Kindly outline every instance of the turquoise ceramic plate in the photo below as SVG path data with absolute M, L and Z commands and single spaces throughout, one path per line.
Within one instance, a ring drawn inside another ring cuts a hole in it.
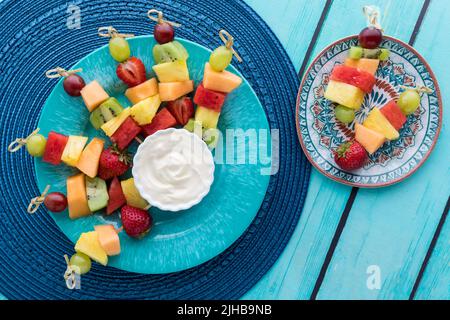
M 324 92 L 329 80 L 329 76 L 335 65 L 344 63 L 351 46 L 357 45 L 357 36 L 352 36 L 333 43 L 318 55 L 305 75 L 299 91 L 297 103 L 297 125 L 299 138 L 303 149 L 310 162 L 324 175 L 334 180 L 351 186 L 369 188 L 388 186 L 404 180 L 421 167 L 432 151 L 437 140 L 442 124 L 442 103 L 438 83 L 431 69 L 422 56 L 407 44 L 397 39 L 385 36 L 381 47 L 387 48 L 392 52 L 389 60 L 381 63 L 376 75 L 376 85 L 371 94 L 367 94 L 360 110 L 356 112 L 355 121 L 362 123 L 374 107 L 382 108 L 390 101 L 398 99 L 399 93 L 403 91 L 402 86 L 426 86 L 432 89 L 434 93 L 422 95 L 421 106 L 415 114 L 409 116 L 407 122 L 399 132 L 400 136 L 398 140 L 387 142 L 371 156 L 363 168 L 352 172 L 343 171 L 335 164 L 333 152 L 338 146 L 354 137 L 354 122 L 348 126 L 341 123 L 335 117 L 334 108 L 329 100 L 324 98 Z
M 270 136 L 263 134 L 256 145 L 249 143 L 230 147 L 227 142 L 240 140 L 236 138 L 224 138 L 223 152 L 216 152 L 215 157 L 216 164 L 215 179 L 210 192 L 200 204 L 184 212 L 176 213 L 163 212 L 154 208 L 150 209 L 155 221 L 155 225 L 150 234 L 142 240 L 130 239 L 123 231 L 120 235 L 122 248 L 120 256 L 110 258 L 109 266 L 133 272 L 158 274 L 180 271 L 196 266 L 218 255 L 231 245 L 248 227 L 258 211 L 264 197 L 269 181 L 269 176 L 262 174 L 271 166 L 267 161 L 266 151 L 270 149 Z M 99 136 L 109 141 L 103 134 L 92 127 L 89 121 L 89 114 L 81 99 L 68 96 L 63 90 L 62 81 L 59 81 L 44 106 L 39 123 L 39 127 L 45 136 L 51 130 L 69 135 Z M 243 129 L 234 131 L 235 136 L 248 140 L 249 135 L 268 132 L 268 123 L 261 104 L 248 82 L 244 80 L 243 84 L 228 97 L 219 122 L 219 129 L 223 132 L 227 129 Z M 116 96 L 125 107 L 130 103 L 123 95 L 126 87 L 116 76 L 117 63 L 110 57 L 108 47 L 104 46 L 81 60 L 74 68 L 84 68 L 81 74 L 87 82 L 97 79 L 111 96 Z M 73 221 L 68 218 L 67 212 L 59 214 L 51 214 L 58 225 L 71 241 L 75 242 L 81 233 L 92 230 L 95 225 L 109 223 L 120 225 L 118 214 L 108 217 L 100 213 Z M 64 165 L 53 166 L 36 159 L 36 172 L 39 189 L 43 190 L 47 184 L 51 184 L 51 191 L 60 191 L 65 193 L 65 181 L 68 176 L 73 174 L 77 171 Z M 198 84 L 202 79 L 204 64 L 209 58 L 210 50 L 189 41 L 180 40 L 191 54 L 188 62 L 191 78 Z M 153 63 L 151 51 L 155 42 L 152 36 L 141 36 L 129 40 L 132 54 L 142 59 L 150 76 Z M 231 71 L 240 75 L 233 67 L 228 67 Z M 129 149 L 135 150 L 136 144 Z

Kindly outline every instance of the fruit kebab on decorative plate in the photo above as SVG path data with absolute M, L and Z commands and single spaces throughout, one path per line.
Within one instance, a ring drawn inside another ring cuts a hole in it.
M 343 183 L 361 187 L 377 187 L 389 185 L 401 181 L 419 168 L 431 151 L 438 136 L 441 123 L 441 104 L 440 93 L 434 76 L 425 61 L 409 46 L 385 35 L 378 21 L 379 13 L 377 7 L 364 7 L 364 13 L 368 19 L 369 26 L 363 29 L 357 37 L 350 37 L 337 42 L 326 49 L 316 58 L 303 80 L 300 90 L 297 108 L 299 136 L 302 147 L 308 158 L 316 168 L 330 178 Z M 422 141 L 426 140 L 426 148 L 414 144 L 415 139 Z M 317 74 L 312 74 L 311 70 L 317 70 Z M 434 119 L 430 123 L 427 119 Z
M 78 134 L 84 130 L 62 126 L 46 130 L 46 136 L 37 129 L 25 138 L 19 138 L 10 145 L 8 151 L 15 152 L 25 145 L 29 154 L 36 158 L 36 165 L 50 174 L 65 175 L 65 192 L 52 191 L 55 186 L 48 184 L 42 194 L 32 200 L 28 208 L 28 213 L 35 213 L 42 203 L 50 212 L 61 213 L 67 209 L 69 218 L 77 225 L 77 231 L 70 233 L 78 235 L 75 245 L 75 253 L 70 259 L 66 256 L 67 267 L 66 278 L 68 285 L 74 281 L 74 274 L 85 274 L 91 269 L 91 259 L 103 265 L 108 265 L 108 258 L 126 254 L 126 246 L 138 246 L 120 236 L 122 229 L 129 238 L 142 239 L 150 232 L 157 239 L 158 221 L 149 213 L 150 205 L 156 207 L 155 211 L 164 210 L 175 212 L 189 209 L 199 203 L 209 193 L 214 180 L 214 161 L 212 151 L 217 145 L 220 133 L 218 129 L 219 116 L 229 94 L 241 86 L 243 79 L 234 72 L 226 71 L 234 55 L 242 61 L 233 47 L 233 37 L 223 29 L 219 34 L 224 44 L 213 51 L 208 58 L 195 64 L 203 67 L 203 79 L 192 80 L 188 66 L 189 52 L 181 42 L 174 39 L 176 23 L 164 20 L 162 12 L 153 9 L 148 12 L 148 17 L 155 22 L 154 37 L 157 43 L 147 49 L 151 56 L 133 56 L 127 38 L 133 38 L 133 34 L 122 34 L 112 27 L 99 27 L 99 36 L 109 38 L 108 51 L 111 58 L 116 62 L 115 73 L 122 83 L 110 90 L 111 85 L 85 68 L 66 70 L 59 67 L 46 72 L 47 78 L 61 78 L 61 85 L 67 96 L 60 98 L 69 103 L 80 96 L 86 110 L 77 112 L 85 115 L 90 124 L 86 135 Z M 221 242 L 221 248 L 215 249 L 214 254 L 218 254 L 235 240 L 251 220 L 251 215 L 233 235 L 228 243 Z M 257 101 L 247 82 L 243 88 L 246 101 Z M 75 223 L 93 217 L 94 212 L 102 216 L 103 224 L 91 220 L 87 223 Z M 154 62 L 152 68 L 154 77 L 141 58 Z M 56 214 L 57 222 L 67 228 L 67 220 Z M 132 162 L 133 141 L 139 145 Z M 171 266 L 168 272 L 172 272 L 186 267 Z M 85 81 L 84 76 L 89 71 L 91 81 Z M 74 134 L 62 134 L 60 130 L 68 131 Z M 125 85 L 124 92 L 116 92 Z M 113 218 L 119 210 L 118 220 Z M 237 99 L 233 94 L 232 104 Z M 202 260 L 211 258 L 210 254 Z M 130 107 L 124 107 L 129 101 Z

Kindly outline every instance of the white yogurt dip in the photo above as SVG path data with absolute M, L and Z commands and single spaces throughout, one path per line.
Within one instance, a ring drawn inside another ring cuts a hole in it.
M 183 129 L 171 129 L 159 131 L 148 137 L 139 147 L 134 158 L 132 172 L 136 186 L 142 197 L 152 205 L 163 210 L 174 211 L 185 210 L 197 204 L 207 195 L 214 180 L 214 163 L 212 155 L 207 146 L 198 136 Z

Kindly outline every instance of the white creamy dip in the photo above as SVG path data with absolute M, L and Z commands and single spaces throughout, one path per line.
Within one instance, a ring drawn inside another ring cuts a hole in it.
M 159 131 L 148 137 L 139 147 L 134 158 L 132 171 L 136 186 L 142 197 L 147 200 L 150 204 L 163 210 L 176 211 L 187 209 L 198 203 L 207 195 L 214 180 L 214 163 L 212 155 L 207 146 L 198 136 L 183 129 L 171 129 Z

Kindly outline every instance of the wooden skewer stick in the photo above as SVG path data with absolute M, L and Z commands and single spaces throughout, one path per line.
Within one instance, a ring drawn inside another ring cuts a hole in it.
M 39 196 L 32 199 L 31 200 L 28 206 L 27 211 L 28 213 L 33 214 L 39 209 L 39 207 L 44 201 L 47 194 L 50 189 L 50 185 L 47 185 L 42 194 Z

